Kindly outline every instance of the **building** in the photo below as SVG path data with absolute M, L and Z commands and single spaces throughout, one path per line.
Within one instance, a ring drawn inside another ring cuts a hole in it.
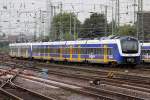
M 141 39 L 147 40 L 150 39 L 150 11 L 145 11 L 141 12 L 138 12 L 137 15 L 137 23 L 138 33 L 138 37 Z

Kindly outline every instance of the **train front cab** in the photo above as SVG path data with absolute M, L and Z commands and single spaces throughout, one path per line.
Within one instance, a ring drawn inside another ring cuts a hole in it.
M 141 57 L 142 63 L 150 63 L 150 43 L 145 43 L 143 44 L 142 45 L 142 50 Z
M 18 45 L 14 43 L 15 44 L 10 44 L 9 47 L 10 50 L 9 55 L 13 58 L 15 58 L 19 56 L 19 52 Z
M 120 60 L 121 62 L 119 63 L 124 64 L 131 64 L 136 65 L 140 63 L 140 58 L 141 50 L 141 46 L 139 45 L 139 41 L 136 39 L 129 37 L 123 37 L 125 38 L 121 38 L 120 41 L 120 47 L 121 45 L 120 52 L 121 55 Z

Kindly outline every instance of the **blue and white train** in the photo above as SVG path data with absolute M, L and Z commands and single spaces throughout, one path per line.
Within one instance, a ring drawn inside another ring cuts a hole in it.
M 135 64 L 135 65 L 140 63 L 141 46 L 140 45 L 138 40 L 132 37 L 127 36 L 125 37 L 111 37 L 103 39 L 90 40 L 86 40 L 66 41 L 61 41 L 49 42 L 29 43 L 14 43 L 9 45 L 10 47 L 10 56 L 13 57 L 17 57 L 34 59 L 51 60 L 59 61 L 78 62 L 101 63 L 99 64 Z
M 142 48 L 141 49 L 142 51 L 141 56 L 142 62 L 146 63 L 150 63 L 150 43 L 141 43 Z

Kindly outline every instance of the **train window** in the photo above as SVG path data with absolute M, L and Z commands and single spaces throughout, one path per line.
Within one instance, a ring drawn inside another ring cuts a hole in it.
M 142 50 L 142 54 L 146 55 L 149 54 L 150 54 L 150 50 Z
M 62 48 L 57 48 L 57 53 L 61 54 L 60 53 L 60 49 Z
M 72 48 L 72 52 L 73 50 L 72 54 L 76 54 L 76 53 L 75 49 L 77 48 Z
M 83 54 L 87 54 L 88 50 L 88 48 L 82 48 L 83 50 Z
M 63 48 L 63 54 L 66 54 L 66 48 Z
M 108 55 L 112 55 L 112 49 L 110 48 L 108 48 Z
M 70 54 L 70 48 L 67 48 L 67 54 Z
M 101 50 L 101 53 L 99 54 L 103 55 L 104 53 L 104 48 L 101 48 L 100 52 Z
M 35 48 L 36 50 L 35 51 L 36 53 L 40 53 L 39 49 L 40 51 L 39 47 Z
M 55 53 L 55 48 L 52 48 L 52 53 Z
M 55 47 L 54 49 L 54 53 L 57 53 L 57 49 Z
M 98 48 L 98 53 L 100 56 L 101 53 L 101 49 L 103 48 Z
M 98 48 L 95 48 L 95 54 L 98 54 Z
M 75 53 L 76 54 L 80 53 L 78 52 L 79 50 L 78 51 L 79 48 L 74 49 L 76 50 Z
M 79 52 L 79 48 L 76 48 L 76 54 L 80 53 Z
M 147 54 L 147 50 L 144 50 L 144 54 Z
M 60 48 L 50 48 L 50 53 L 60 53 Z
M 67 54 L 70 54 L 70 48 L 67 48 Z
M 69 48 L 66 48 L 66 54 L 69 54 Z
M 146 50 L 142 50 L 142 52 L 145 56 L 146 53 Z
M 50 53 L 53 53 L 53 48 L 50 48 Z
M 150 55 L 150 50 L 148 50 L 148 54 Z
M 145 50 L 145 54 L 149 53 L 148 52 L 148 50 Z
M 78 48 L 73 48 L 73 54 L 78 54 Z
M 40 47 L 39 50 L 40 48 L 40 53 L 44 53 L 44 48 Z
M 54 47 L 52 53 L 55 53 L 55 49 Z
M 143 54 L 146 54 L 146 50 L 143 50 Z
M 87 50 L 87 54 L 92 54 L 103 55 L 104 51 L 104 48 L 88 48 Z M 109 51 L 110 53 L 112 52 L 110 51 Z
M 145 50 L 142 50 L 142 54 L 144 55 L 145 54 Z
M 48 48 L 48 53 L 50 53 L 51 49 L 49 45 Z
M 63 50 L 63 54 L 66 54 L 66 48 L 63 48 L 62 52 Z
M 98 53 L 99 49 L 100 48 L 95 48 L 95 54 L 100 54 Z
M 37 53 L 38 49 L 39 48 L 33 47 L 33 53 Z
M 84 51 L 85 54 L 89 54 L 90 50 L 90 48 L 86 48 L 84 49 L 85 53 Z
M 84 48 L 80 48 L 80 53 L 83 54 L 84 54 L 83 49 Z
M 58 53 L 58 48 L 55 48 L 55 53 Z
M 55 47 L 53 52 L 56 53 L 57 53 L 56 49 L 57 50 Z
M 89 49 L 90 48 L 83 48 L 84 54 L 88 54 L 90 52 Z
M 35 53 L 36 53 L 36 50 L 33 46 L 32 52 Z
M 55 48 L 55 53 L 58 53 L 59 49 L 57 48 Z
M 98 53 L 100 56 L 102 49 L 102 48 L 98 48 Z
M 49 53 L 49 46 L 45 46 L 45 53 Z
M 67 54 L 67 48 L 64 49 L 65 54 Z
M 57 53 L 57 51 L 58 53 L 57 48 L 53 48 L 53 53 Z
M 75 48 L 72 48 L 72 54 L 75 54 Z
M 56 48 L 52 49 L 54 50 L 53 53 L 57 53 L 57 49 Z
M 92 48 L 88 48 L 87 53 L 88 54 L 93 54 L 93 52 Z

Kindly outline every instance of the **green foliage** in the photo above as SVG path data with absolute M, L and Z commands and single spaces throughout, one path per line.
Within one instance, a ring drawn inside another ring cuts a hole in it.
M 86 37 L 86 38 L 98 36 L 104 36 L 105 34 L 104 35 L 105 31 L 105 19 L 106 21 L 104 14 L 100 14 L 94 13 L 92 14 L 91 14 L 90 18 L 87 18 L 84 22 L 82 26 L 81 33 L 80 37 Z
M 64 38 L 66 40 L 73 40 L 73 36 L 69 33 L 65 33 Z
M 9 43 L 7 42 L 0 42 L 0 52 L 7 53 L 9 52 Z
M 116 32 L 120 35 L 125 36 L 129 35 L 130 36 L 136 36 L 137 31 L 136 33 L 136 27 L 135 26 L 127 25 L 122 25 L 124 26 L 120 26 L 118 29 L 118 32 Z
M 59 40 L 63 38 L 66 40 L 68 39 L 72 39 L 73 38 L 74 30 L 74 24 L 76 21 L 76 26 L 79 27 L 80 27 L 80 22 L 75 14 L 71 13 L 60 13 L 53 18 L 53 19 L 51 31 L 53 33 L 50 33 L 50 38 L 53 40 Z M 71 34 L 70 31 L 70 25 L 71 27 Z M 78 31 L 77 29 L 76 31 Z
M 111 34 L 115 34 L 117 32 L 116 27 L 116 23 L 113 19 L 113 22 L 108 23 L 107 30 L 108 34 L 110 35 Z M 112 33 L 112 29 L 113 27 L 113 32 Z M 113 23 L 113 26 L 112 25 Z

